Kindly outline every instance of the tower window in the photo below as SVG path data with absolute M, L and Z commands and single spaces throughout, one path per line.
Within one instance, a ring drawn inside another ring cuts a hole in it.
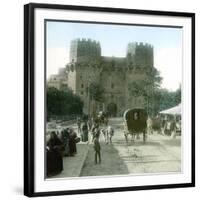
M 83 93 L 85 92 L 81 91 L 81 95 L 85 94 Z
M 84 88 L 84 84 L 81 84 L 81 88 Z
M 111 83 L 111 87 L 113 90 L 114 86 L 114 85 L 115 84 Z

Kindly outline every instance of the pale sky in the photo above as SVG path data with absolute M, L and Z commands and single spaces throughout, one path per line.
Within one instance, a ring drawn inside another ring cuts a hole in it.
M 51 75 L 57 73 L 59 68 L 64 67 L 69 61 L 69 52 L 70 44 L 71 40 L 78 38 L 88 38 L 99 41 L 101 45 L 102 56 L 106 56 L 125 57 L 126 53 L 126 49 L 129 42 L 139 42 L 148 43 L 154 46 L 154 65 L 160 72 L 163 78 L 163 82 L 161 87 L 166 88 L 170 90 L 176 90 L 179 86 L 181 82 L 182 74 L 182 29 L 180 28 L 155 27 L 145 26 L 110 25 L 98 24 L 74 23 L 69 22 L 47 22 L 47 79 Z

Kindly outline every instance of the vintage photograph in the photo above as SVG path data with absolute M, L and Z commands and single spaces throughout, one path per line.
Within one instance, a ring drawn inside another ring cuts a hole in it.
M 46 152 L 45 159 L 45 177 L 49 179 L 60 178 L 112 176 L 182 173 L 182 134 L 181 119 L 182 115 L 181 108 L 182 84 L 183 48 L 182 27 L 173 26 L 155 26 L 139 24 L 102 23 L 73 21 L 45 20 L 45 70 L 46 74 L 45 103 L 46 110 L 45 115 L 45 145 Z

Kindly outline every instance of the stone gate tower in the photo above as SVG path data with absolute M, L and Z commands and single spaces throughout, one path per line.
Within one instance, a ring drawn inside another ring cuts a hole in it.
M 129 108 L 140 107 L 144 107 L 144 97 L 140 96 L 136 97 L 133 97 L 130 92 L 129 88 L 132 81 L 147 78 L 143 71 L 146 67 L 150 68 L 153 67 L 153 46 L 149 44 L 140 43 L 134 42 L 127 45 L 126 57 L 109 57 L 101 55 L 101 47 L 99 42 L 89 39 L 76 39 L 71 41 L 70 52 L 70 62 L 66 66 L 68 77 L 68 87 L 72 89 L 74 93 L 81 97 L 83 101 L 84 105 L 84 113 L 91 114 L 93 105 L 95 102 L 97 111 L 103 110 L 109 112 L 111 116 L 121 116 L 124 111 Z M 104 89 L 103 98 L 103 102 L 96 102 L 92 101 L 89 92 L 88 88 L 92 82 L 98 82 Z

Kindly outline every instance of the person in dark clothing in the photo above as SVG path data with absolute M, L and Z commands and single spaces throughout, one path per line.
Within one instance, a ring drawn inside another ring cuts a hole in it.
M 88 130 L 90 131 L 92 127 L 92 121 L 90 117 L 89 116 L 87 123 Z
M 63 142 L 64 148 L 64 156 L 69 156 L 69 128 L 62 130 L 61 135 L 61 141 Z
M 62 154 L 63 144 L 56 134 L 55 132 L 51 132 L 49 142 L 48 140 L 46 149 L 47 155 L 47 176 L 50 176 L 55 175 L 59 173 L 63 170 L 63 161 Z
M 101 148 L 99 140 L 100 133 L 98 129 L 96 129 L 94 135 L 93 141 L 94 145 L 95 157 L 95 164 L 99 163 L 100 165 L 101 161 Z
M 75 133 L 73 129 L 69 129 L 69 155 L 72 156 L 73 156 L 77 153 L 76 142 L 77 135 L 76 132 Z
M 93 132 L 97 129 L 99 129 L 99 124 L 95 122 L 94 122 L 91 128 L 91 132 Z
M 82 142 L 87 142 L 88 140 L 88 127 L 86 122 L 83 122 L 82 126 L 81 127 L 81 138 Z
M 77 120 L 78 133 L 80 134 L 81 130 L 81 120 L 79 116 L 77 119 Z

